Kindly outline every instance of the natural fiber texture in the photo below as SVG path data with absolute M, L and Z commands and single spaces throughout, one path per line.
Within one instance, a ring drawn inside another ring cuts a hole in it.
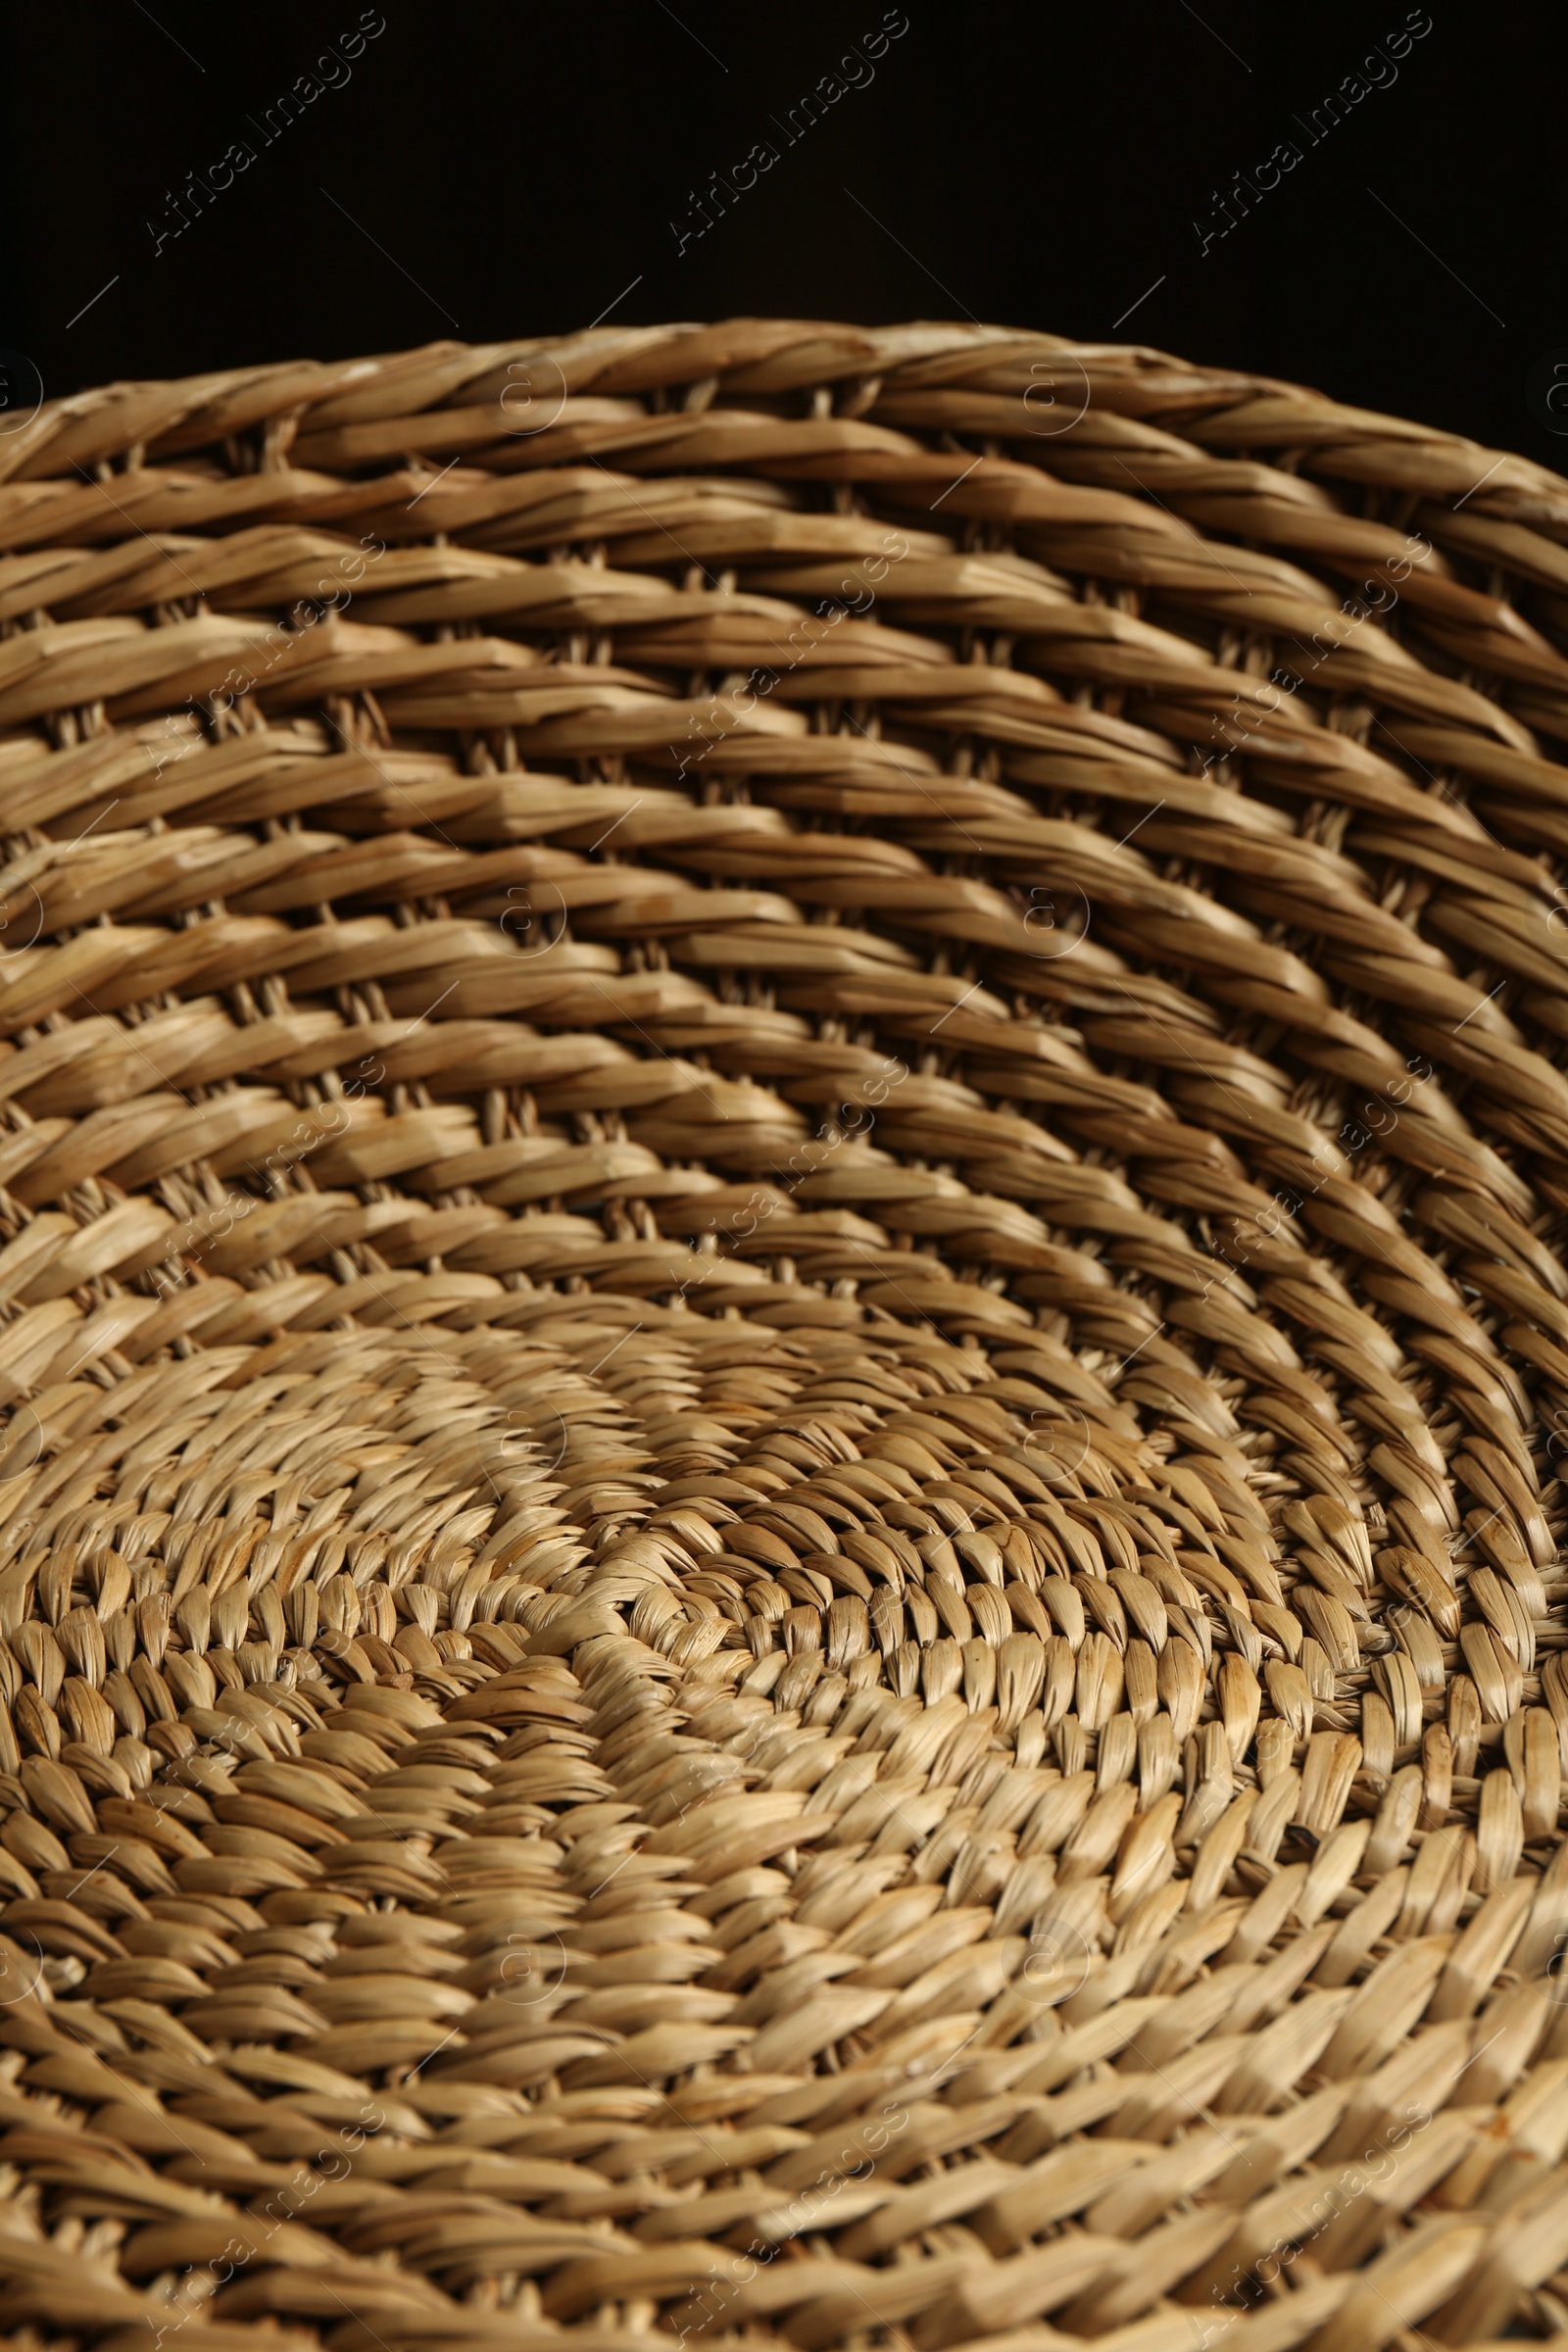
M 1404 2352 L 1568 2329 L 1568 1869 L 1558 1828 L 1568 1713 L 1558 1456 L 1568 1439 L 1568 484 L 1520 460 L 1259 379 L 995 329 L 740 321 L 118 387 L 55 404 L 0 445 L 0 2299 L 11 2341 L 214 2352 L 324 2341 L 343 2352 L 788 2340 L 801 2347 Z

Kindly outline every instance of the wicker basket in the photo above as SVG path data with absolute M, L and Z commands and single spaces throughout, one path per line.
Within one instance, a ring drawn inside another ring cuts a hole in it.
M 997 329 L 745 320 L 115 387 L 55 404 L 0 443 L 0 2304 L 13 2342 L 128 2352 L 753 2345 L 1009 2352 L 1401 2352 L 1568 2329 L 1568 1863 L 1558 1833 L 1568 1711 L 1557 1441 L 1568 1443 L 1568 484 L 1522 460 L 1261 379 Z

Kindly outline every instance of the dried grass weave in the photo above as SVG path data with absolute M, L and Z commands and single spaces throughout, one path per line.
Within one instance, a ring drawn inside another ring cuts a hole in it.
M 1272 381 L 998 329 L 740 321 L 119 386 L 55 404 L 0 444 L 0 2304 L 12 2342 L 141 2352 L 788 2345 L 1004 2352 L 1408 2352 L 1568 2328 L 1568 1869 L 1559 1833 L 1568 1708 L 1558 1461 L 1568 1435 L 1568 484 L 1528 463 Z

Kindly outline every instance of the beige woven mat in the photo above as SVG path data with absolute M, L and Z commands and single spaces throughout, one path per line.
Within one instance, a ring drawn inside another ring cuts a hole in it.
M 120 2352 L 792 2346 L 1005 2352 L 1405 2352 L 1568 2330 L 1568 1869 L 1558 1832 L 1568 1710 L 1558 1467 L 1568 1436 L 1568 485 L 1527 463 L 1280 384 L 1000 329 L 738 321 L 116 387 L 52 405 L 0 447 L 0 2314 L 16 2344 Z

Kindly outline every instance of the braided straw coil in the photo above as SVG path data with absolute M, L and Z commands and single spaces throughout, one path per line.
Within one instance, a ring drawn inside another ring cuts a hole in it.
M 0 442 L 0 2303 L 12 2342 L 141 2352 L 738 2346 L 1402 2352 L 1568 2329 L 1568 1861 L 1558 1832 L 1568 1716 L 1559 1436 L 1568 1445 L 1568 484 L 1525 461 L 1259 378 L 999 329 L 744 320 L 121 385 L 52 404 Z

